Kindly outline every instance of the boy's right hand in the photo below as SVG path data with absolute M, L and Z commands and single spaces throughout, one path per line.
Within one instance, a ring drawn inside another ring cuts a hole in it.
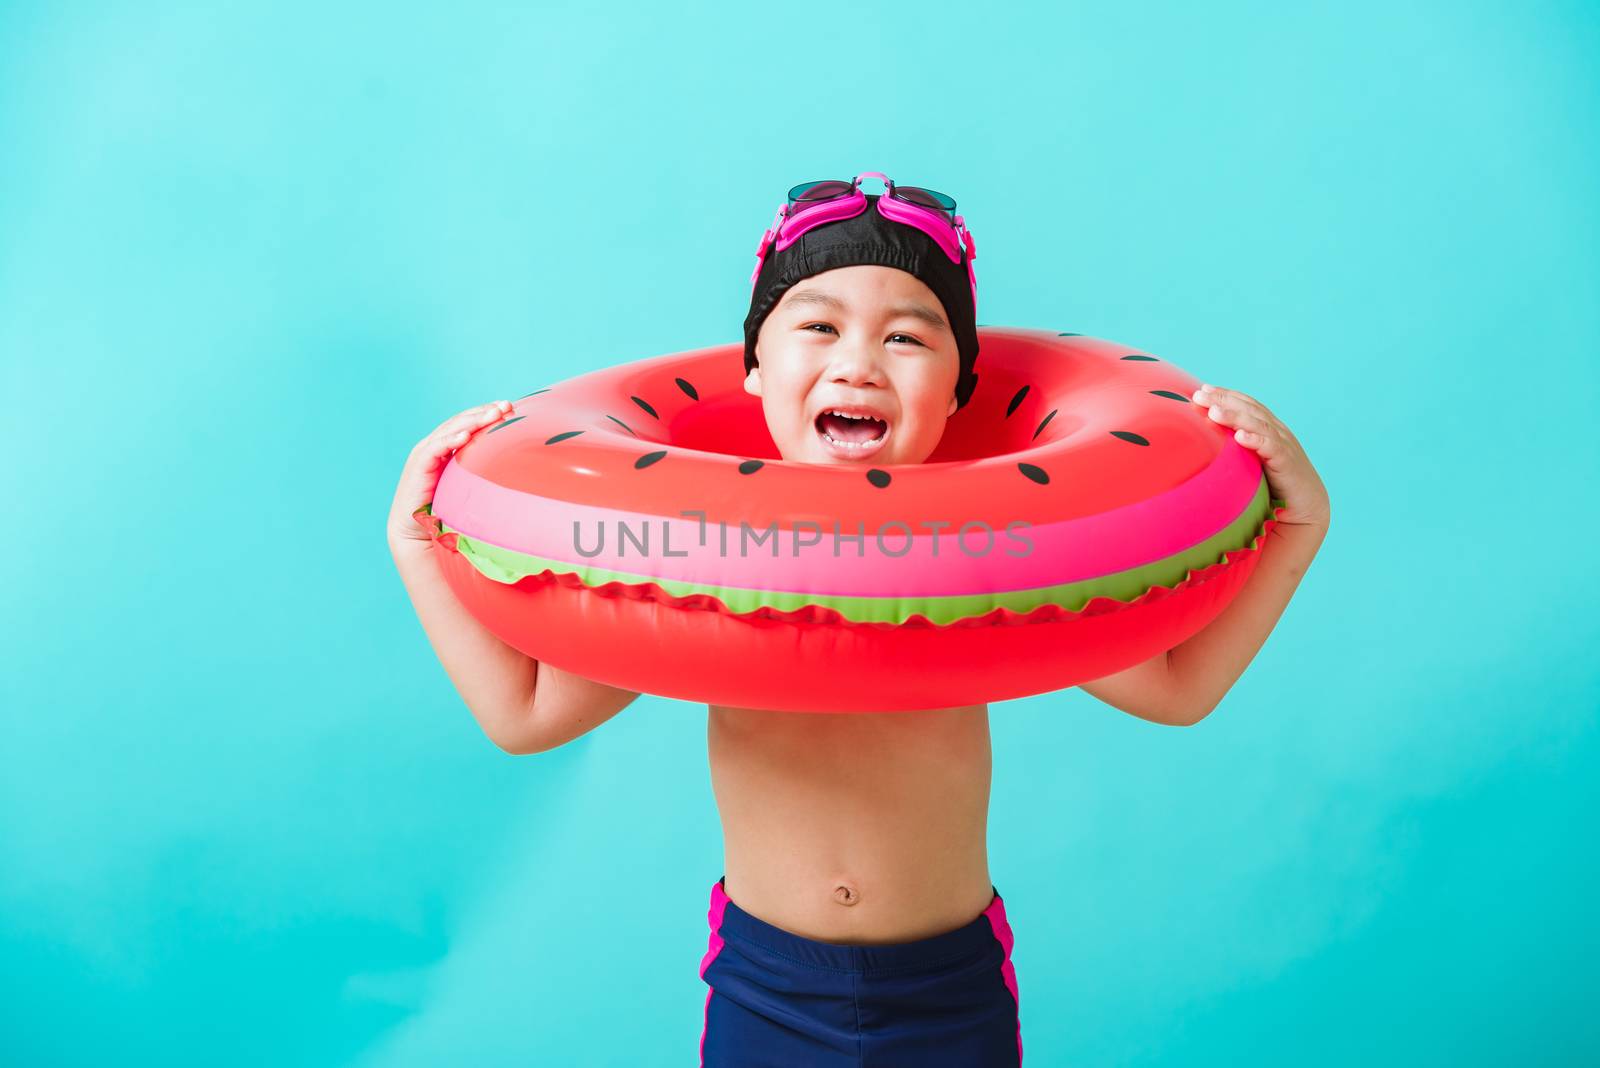
M 402 471 L 387 523 L 389 543 L 393 552 L 424 548 L 431 544 L 429 533 L 414 519 L 414 512 L 431 503 L 442 470 L 455 450 L 465 445 L 474 433 L 505 418 L 514 410 L 510 401 L 501 400 L 467 410 L 445 421 L 413 448 Z

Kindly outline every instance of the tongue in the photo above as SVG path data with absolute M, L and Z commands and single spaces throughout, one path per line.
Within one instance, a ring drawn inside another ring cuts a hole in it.
M 881 436 L 885 425 L 878 419 L 851 419 L 826 413 L 821 418 L 821 426 L 835 440 L 850 442 L 866 442 Z

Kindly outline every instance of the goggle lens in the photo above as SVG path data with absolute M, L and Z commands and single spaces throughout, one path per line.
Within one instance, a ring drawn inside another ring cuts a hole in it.
M 854 187 L 853 183 L 834 180 L 827 180 L 799 184 L 793 187 L 788 194 L 788 203 L 813 203 L 837 198 L 853 191 Z
M 893 193 L 896 197 L 918 206 L 943 213 L 948 217 L 952 216 L 957 203 L 945 194 L 919 187 L 896 186 Z

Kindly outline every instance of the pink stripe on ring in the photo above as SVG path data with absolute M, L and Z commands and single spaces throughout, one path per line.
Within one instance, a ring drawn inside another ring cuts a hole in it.
M 747 537 L 741 554 L 741 526 L 577 504 L 507 489 L 454 463 L 447 465 L 434 494 L 434 515 L 474 540 L 572 565 L 593 566 L 650 577 L 741 588 L 848 596 L 960 596 L 1033 588 L 1092 579 L 1165 559 L 1208 538 L 1237 518 L 1258 492 L 1262 475 L 1256 453 L 1244 447 L 1223 448 L 1209 467 L 1164 494 L 1101 514 L 1011 531 L 972 527 L 958 546 L 955 529 L 907 535 L 904 523 L 865 531 L 860 550 L 842 529 L 836 556 L 832 530 L 778 530 L 776 557 L 771 534 L 761 543 Z M 578 544 L 590 552 L 604 536 L 603 551 L 587 558 L 574 547 L 576 521 Z M 625 525 L 633 540 L 618 543 Z

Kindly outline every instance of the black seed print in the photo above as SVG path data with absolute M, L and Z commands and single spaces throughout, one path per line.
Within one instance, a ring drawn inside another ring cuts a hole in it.
M 1122 360 L 1158 362 L 1157 358 L 1146 354 L 1130 354 L 1121 357 Z
M 500 423 L 491 428 L 485 433 L 493 433 L 525 418 L 524 416 L 515 416 Z
M 1110 431 L 1112 435 L 1131 443 L 1143 446 L 1149 446 L 1149 441 L 1140 435 L 1131 432 L 1121 431 Z
M 1066 332 L 1058 332 L 1058 336 L 1084 336 L 1080 333 Z
M 608 414 L 606 417 L 616 423 L 633 436 L 638 436 L 624 422 Z
M 1030 386 L 1024 385 L 1014 396 L 1007 407 L 1006 416 L 1009 417 L 1019 405 L 1029 391 Z
M 546 387 L 532 392 L 519 399 L 523 399 L 549 391 L 551 387 Z
M 1058 409 L 1053 409 L 1040 423 L 1032 435 L 1032 439 L 1036 439 L 1039 434 L 1057 413 Z
M 1163 390 L 1150 390 L 1149 392 L 1154 395 L 1185 402 L 1189 402 L 1189 398 L 1182 394 L 1173 391 Z
M 667 455 L 666 451 L 656 451 L 639 457 L 634 463 L 635 469 L 642 469 L 651 465 L 662 459 Z
M 631 395 L 630 399 L 653 417 L 660 419 L 654 408 L 640 397 Z
M 687 381 L 680 377 L 675 379 L 675 382 L 691 399 L 698 400 L 698 395 L 694 387 Z
M 866 472 L 866 479 L 873 485 L 878 488 L 883 488 L 889 485 L 891 477 L 889 473 L 880 469 L 871 469 Z
M 559 442 L 576 436 L 584 432 L 583 430 L 577 430 L 560 433 L 546 440 L 545 445 L 555 444 Z
M 739 464 L 738 469 L 739 473 L 744 474 L 751 474 L 758 470 L 764 465 L 762 460 L 745 460 Z
M 1041 485 L 1048 484 L 1049 478 L 1046 472 L 1041 468 L 1035 465 L 1026 463 L 1018 463 L 1018 467 L 1022 474 L 1023 474 L 1031 480 Z

